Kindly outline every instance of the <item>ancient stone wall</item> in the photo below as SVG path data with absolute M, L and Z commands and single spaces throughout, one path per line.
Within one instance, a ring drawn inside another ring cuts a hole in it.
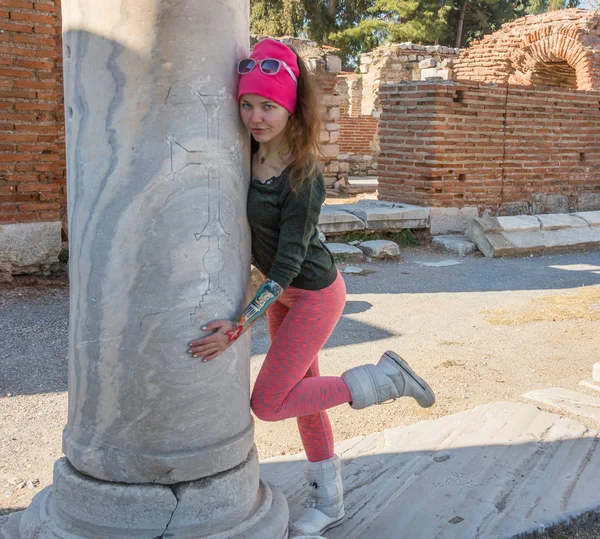
M 525 17 L 504 25 L 500 30 L 486 37 L 462 52 L 454 67 L 454 79 L 459 80 L 469 80 L 537 86 L 554 86 L 581 90 L 600 89 L 600 11 L 572 9 L 551 12 L 541 15 Z
M 384 86 L 381 91 L 383 110 L 380 120 L 379 199 L 431 206 L 461 207 L 473 206 L 502 214 L 549 213 L 564 211 L 600 209 L 600 177 L 597 171 L 600 167 L 600 92 L 555 88 L 534 88 L 523 86 L 490 84 L 475 81 L 462 83 L 405 83 Z
M 65 165 L 61 25 L 61 0 L 39 0 L 34 3 L 20 0 L 3 0 L 0 9 L 0 224 L 45 221 L 58 221 L 65 212 Z
M 378 116 L 381 112 L 381 107 L 379 95 L 379 89 L 382 84 L 404 81 L 421 80 L 423 75 L 420 63 L 426 60 L 442 61 L 457 58 L 460 50 L 453 48 L 441 46 L 426 46 L 409 43 L 401 43 L 381 46 L 366 54 L 361 55 L 360 62 L 360 71 L 363 75 L 363 96 L 361 106 L 362 114 Z M 428 67 L 432 67 L 431 63 Z
M 340 174 L 354 176 L 377 175 L 377 157 L 379 153 L 379 139 L 377 133 L 378 119 L 381 113 L 380 88 L 382 84 L 404 81 L 420 80 L 429 77 L 452 78 L 452 62 L 458 55 L 459 49 L 439 46 L 425 46 L 408 43 L 380 46 L 371 52 L 360 56 L 360 74 L 342 73 L 338 78 L 338 92 L 341 98 L 340 139 Z

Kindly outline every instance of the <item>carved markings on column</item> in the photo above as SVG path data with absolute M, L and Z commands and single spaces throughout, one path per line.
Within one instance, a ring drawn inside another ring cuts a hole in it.
M 221 283 L 221 274 L 225 265 L 225 257 L 222 247 L 225 242 L 229 241 L 231 235 L 226 229 L 221 219 L 221 178 L 208 169 L 206 175 L 208 198 L 208 222 L 201 231 L 194 234 L 196 242 L 200 243 L 206 252 L 202 260 L 204 269 L 208 274 L 208 288 L 199 300 L 198 305 L 190 315 L 190 323 L 196 323 L 197 315 L 202 305 L 210 295 L 216 295 L 225 300 L 233 307 L 234 303 Z M 217 155 L 229 153 L 220 145 L 220 113 L 226 97 L 218 95 L 205 95 L 198 91 L 196 93 L 206 112 L 206 136 L 207 144 L 199 150 L 190 150 L 172 136 L 168 137 L 171 149 L 171 174 L 177 174 L 190 165 L 206 166 L 205 159 L 215 157 L 209 153 L 214 151 Z M 228 155 L 227 162 L 231 161 Z

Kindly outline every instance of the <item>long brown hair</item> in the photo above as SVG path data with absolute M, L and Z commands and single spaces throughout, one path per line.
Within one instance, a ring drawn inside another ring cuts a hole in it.
M 312 178 L 317 167 L 317 160 L 321 155 L 320 142 L 320 135 L 322 123 L 321 110 L 321 100 L 320 91 L 316 81 L 305 63 L 294 48 L 290 47 L 297 56 L 298 65 L 300 73 L 297 88 L 297 104 L 295 113 L 289 118 L 285 132 L 290 158 L 290 180 L 293 186 L 308 181 Z

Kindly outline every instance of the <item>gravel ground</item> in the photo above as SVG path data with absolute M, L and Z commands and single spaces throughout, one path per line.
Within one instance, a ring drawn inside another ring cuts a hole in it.
M 402 250 L 403 261 L 360 265 L 375 272 L 365 276 L 346 276 L 348 299 L 345 313 L 320 357 L 322 375 L 338 375 L 348 368 L 366 362 L 376 362 L 382 352 L 390 348 L 401 353 L 434 388 L 439 402 L 426 411 L 406 400 L 357 412 L 344 405 L 331 411 L 330 416 L 337 440 L 444 416 L 488 402 L 503 400 L 518 401 L 527 390 L 557 386 L 584 392 L 577 382 L 590 377 L 592 364 L 597 360 L 600 347 L 600 256 L 599 252 L 555 256 L 489 260 L 478 256 L 456 259 L 460 264 L 438 267 L 434 265 L 453 258 L 425 247 Z M 36 286 L 20 286 L 10 291 L 0 291 L 0 334 L 3 340 L 0 370 L 0 515 L 26 506 L 37 491 L 51 483 L 52 465 L 61 454 L 61 436 L 67 414 L 66 373 L 68 310 L 68 291 L 65 281 L 45 279 Z M 301 446 L 294 419 L 276 423 L 256 422 L 256 441 L 262 458 L 301 451 Z M 569 527 L 540 536 L 552 539 L 600 537 L 600 528 L 596 518 L 586 518 Z M 257 374 L 268 347 L 266 324 L 260 320 L 253 329 L 252 380 Z M 587 418 L 573 418 L 595 429 L 600 426 Z

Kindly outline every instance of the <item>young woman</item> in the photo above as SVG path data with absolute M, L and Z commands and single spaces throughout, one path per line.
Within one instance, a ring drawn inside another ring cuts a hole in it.
M 333 257 L 318 238 L 317 226 L 321 207 L 326 195 L 324 180 L 316 165 L 320 130 L 320 105 L 315 85 L 304 63 L 292 49 L 270 38 L 257 44 L 250 58 L 241 60 L 238 65 L 240 76 L 238 96 L 242 121 L 253 137 L 252 178 L 248 196 L 247 212 L 252 234 L 253 263 L 267 277 L 255 297 L 237 320 L 220 320 L 207 324 L 202 329 L 214 333 L 190 343 L 188 352 L 204 361 L 213 360 L 237 339 L 260 316 L 267 313 L 271 345 L 254 387 L 251 404 L 254 414 L 267 422 L 296 417 L 308 461 L 304 467 L 309 490 L 310 509 L 294 524 L 300 533 L 316 535 L 341 523 L 344 517 L 343 493 L 340 459 L 334 453 L 332 430 L 325 409 L 346 403 L 357 409 L 404 396 L 414 397 L 423 408 L 433 405 L 435 398 L 429 386 L 394 352 L 386 352 L 376 365 L 368 364 L 350 369 L 338 377 L 319 376 L 318 354 L 332 332 L 344 308 L 346 294 L 344 281 L 335 266 Z

